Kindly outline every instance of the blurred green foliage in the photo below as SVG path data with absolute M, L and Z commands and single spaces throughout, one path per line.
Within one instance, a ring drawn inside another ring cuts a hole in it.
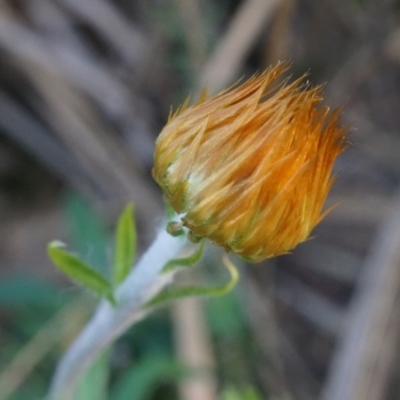
M 82 380 L 74 400 L 108 400 L 108 387 L 110 370 L 109 366 L 110 354 L 111 354 L 110 350 L 106 350 L 92 366 L 85 375 Z
M 249 387 L 244 390 L 238 390 L 232 387 L 229 387 L 222 393 L 221 400 L 263 400 L 261 396 L 256 392 L 254 388 L 250 387 Z
M 126 370 L 116 381 L 110 396 L 114 400 L 148 400 L 152 399 L 158 387 L 162 384 L 169 383 L 173 383 L 185 378 L 190 377 L 191 373 L 187 368 L 172 358 L 170 354 L 159 353 L 155 354 L 145 355 L 138 365 L 133 365 Z

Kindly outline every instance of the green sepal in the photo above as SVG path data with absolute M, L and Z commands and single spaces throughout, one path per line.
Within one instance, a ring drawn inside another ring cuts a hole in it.
M 229 260 L 227 256 L 223 256 L 223 263 L 230 274 L 230 280 L 225 284 L 218 286 L 189 286 L 171 289 L 162 292 L 156 296 L 145 305 L 147 307 L 152 307 L 161 305 L 179 299 L 190 297 L 209 297 L 222 296 L 230 292 L 236 285 L 239 280 L 239 274 L 235 265 Z
M 198 248 L 195 253 L 187 257 L 177 259 L 173 259 L 167 262 L 163 268 L 161 272 L 162 273 L 166 273 L 180 267 L 189 267 L 193 266 L 198 262 L 199 262 L 201 258 L 204 251 L 205 243 L 205 241 L 202 241 L 198 247 Z
M 48 244 L 47 250 L 49 257 L 58 268 L 61 271 L 68 276 L 68 277 L 94 292 L 101 297 L 107 298 L 113 305 L 116 305 L 116 301 L 114 297 L 112 288 L 109 282 L 98 272 L 79 258 L 76 256 L 63 249 L 64 245 L 61 241 L 53 241 Z
M 167 223 L 167 227 L 166 229 L 169 234 L 174 237 L 176 237 L 181 236 L 185 234 L 185 230 L 182 225 L 182 222 L 175 221 L 171 221 Z
M 199 243 L 203 238 L 203 237 L 195 235 L 192 231 L 189 231 L 187 236 L 189 240 L 193 243 Z
M 113 273 L 113 281 L 115 285 L 121 283 L 129 273 L 132 267 L 136 255 L 137 239 L 137 234 L 134 219 L 134 207 L 132 203 L 129 203 L 122 212 L 117 223 L 115 245 L 115 251 Z

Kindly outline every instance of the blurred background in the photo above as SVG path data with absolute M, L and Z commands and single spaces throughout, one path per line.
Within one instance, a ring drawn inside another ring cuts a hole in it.
M 400 2 L 390 0 L 2 0 L 0 10 L 0 400 L 42 399 L 58 359 L 92 313 L 96 301 L 58 273 L 46 257 L 46 243 L 61 238 L 76 252 L 106 273 L 113 251 L 113 228 L 118 215 L 128 201 L 134 201 L 140 253 L 149 244 L 164 213 L 161 193 L 151 178 L 153 144 L 167 117 L 171 106 L 175 109 L 191 92 L 195 97 L 206 84 L 211 94 L 280 60 L 290 59 L 293 78 L 307 72 L 312 83 L 325 84 L 325 102 L 334 107 L 344 106 L 343 123 L 352 127 L 351 147 L 336 163 L 337 178 L 328 203 L 338 205 L 314 232 L 314 239 L 299 246 L 293 254 L 242 268 L 242 283 L 228 297 L 199 301 L 184 301 L 157 313 L 127 332 L 82 381 L 78 400 L 374 400 L 399 398 L 400 266 Z M 213 282 L 225 278 L 211 249 L 196 279 Z

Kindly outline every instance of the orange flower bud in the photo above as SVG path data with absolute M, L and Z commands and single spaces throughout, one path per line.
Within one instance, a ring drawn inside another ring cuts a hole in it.
M 308 238 L 311 231 L 326 214 L 322 208 L 333 181 L 331 172 L 335 159 L 345 148 L 346 129 L 338 125 L 340 111 L 331 111 L 326 107 L 321 107 L 321 87 L 312 88 L 301 78 L 291 84 L 277 82 L 277 78 L 288 68 L 281 63 L 235 88 L 223 92 L 208 100 L 202 95 L 199 101 L 191 107 L 184 106 L 171 116 L 156 142 L 153 176 L 162 188 L 168 201 L 181 218 L 183 223 L 195 236 L 207 238 L 218 245 L 253 262 L 286 253 Z

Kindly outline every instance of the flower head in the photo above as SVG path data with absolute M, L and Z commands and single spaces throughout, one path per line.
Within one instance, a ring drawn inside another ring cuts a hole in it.
M 322 208 L 333 181 L 331 171 L 336 157 L 343 151 L 346 132 L 338 123 L 340 111 L 321 106 L 321 87 L 312 88 L 301 78 L 290 84 L 276 81 L 287 68 L 286 64 L 279 64 L 235 88 L 227 90 L 207 100 L 203 94 L 199 101 L 191 107 L 184 106 L 171 116 L 156 142 L 154 176 L 171 205 L 181 217 L 183 223 L 195 236 L 207 238 L 216 244 L 251 261 L 257 262 L 266 258 L 286 253 L 308 237 L 311 231 L 325 215 Z

